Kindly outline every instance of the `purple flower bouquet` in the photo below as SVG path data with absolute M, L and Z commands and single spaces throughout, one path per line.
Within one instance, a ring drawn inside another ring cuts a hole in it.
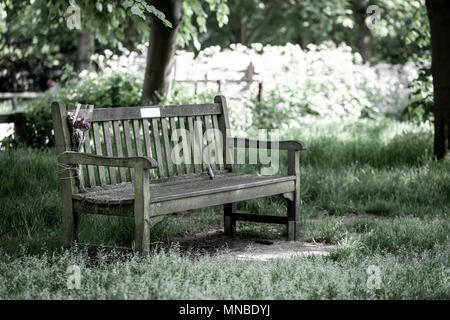
M 67 119 L 69 124 L 72 146 L 72 150 L 79 152 L 85 140 L 85 138 L 89 136 L 88 132 L 90 128 L 90 123 L 87 119 L 91 117 L 93 110 L 93 106 L 86 105 L 85 110 L 81 110 L 82 106 L 78 104 L 75 112 L 68 112 Z

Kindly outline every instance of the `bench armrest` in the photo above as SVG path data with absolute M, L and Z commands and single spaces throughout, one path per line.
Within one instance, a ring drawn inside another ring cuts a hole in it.
M 136 168 L 151 169 L 159 167 L 156 160 L 150 157 L 143 156 L 129 157 L 113 157 L 101 156 L 92 154 L 69 151 L 66 151 L 58 155 L 58 160 L 60 163 L 69 164 L 90 165 L 105 166 Z
M 233 146 L 237 147 L 252 148 L 276 149 L 285 150 L 291 150 L 296 151 L 307 150 L 305 142 L 295 140 L 279 141 L 268 141 L 243 138 L 230 137 L 229 140 L 233 142 Z

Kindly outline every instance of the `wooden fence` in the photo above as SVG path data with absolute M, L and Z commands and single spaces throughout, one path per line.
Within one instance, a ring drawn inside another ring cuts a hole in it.
M 221 92 L 221 90 L 224 84 L 229 83 L 236 83 L 236 84 L 244 82 L 250 84 L 255 82 L 258 83 L 258 91 L 257 96 L 256 98 L 258 102 L 261 102 L 262 98 L 263 90 L 263 83 L 261 80 L 247 79 L 243 79 L 237 80 L 233 79 L 217 80 L 204 79 L 200 79 L 198 80 L 175 80 L 176 83 L 189 83 L 194 84 L 194 94 L 198 93 L 197 92 L 199 82 L 200 83 L 205 83 L 203 84 L 211 83 L 215 83 L 217 86 L 217 92 Z

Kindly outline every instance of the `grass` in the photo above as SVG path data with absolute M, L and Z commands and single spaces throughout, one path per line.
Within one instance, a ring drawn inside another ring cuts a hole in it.
M 0 299 L 20 298 L 31 299 L 98 299 L 133 298 L 156 299 L 207 298 L 230 299 L 449 299 L 449 235 L 450 163 L 446 161 L 437 162 L 432 159 L 432 129 L 427 125 L 419 126 L 387 120 L 367 120 L 356 122 L 330 122 L 325 120 L 304 124 L 301 130 L 292 131 L 289 137 L 304 140 L 309 148 L 302 155 L 302 225 L 301 234 L 305 241 L 337 245 L 329 257 L 314 257 L 265 262 L 232 260 L 226 253 L 216 255 L 182 251 L 175 246 L 169 249 L 155 250 L 149 258 L 116 252 L 101 253 L 95 266 L 91 265 L 87 252 L 80 248 L 62 252 L 60 248 L 60 200 L 56 172 L 56 155 L 54 150 L 19 149 L 0 151 Z M 223 225 L 219 207 L 167 217 L 152 228 L 152 243 L 156 246 L 170 242 L 171 237 Z M 80 223 L 80 239 L 86 242 L 129 246 L 133 238 L 133 220 L 128 218 L 111 218 L 99 216 L 82 216 Z M 238 223 L 238 237 L 278 239 L 285 234 L 284 227 Z M 285 204 L 277 196 L 240 203 L 239 210 L 264 212 L 270 214 L 285 214 Z M 83 290 L 67 290 L 67 267 L 74 264 L 82 268 Z M 371 265 L 381 268 L 381 289 L 369 290 L 366 284 L 369 276 L 366 269 Z M 286 154 L 281 154 L 281 163 L 286 163 Z
M 338 261 L 323 257 L 307 258 L 297 258 L 269 262 L 249 261 L 232 261 L 225 255 L 199 255 L 195 253 L 181 253 L 176 247 L 168 251 L 156 251 L 148 259 L 137 256 L 124 257 L 117 253 L 101 254 L 99 264 L 94 267 L 86 266 L 87 252 L 73 251 L 51 256 L 47 255 L 39 256 L 23 255 L 17 259 L 2 255 L 0 259 L 0 298 L 53 299 L 251 299 L 448 299 L 448 255 L 443 251 L 411 253 L 406 257 L 391 254 L 379 255 L 370 255 Z M 80 290 L 67 288 L 67 270 L 70 265 L 80 266 L 82 277 Z M 368 277 L 367 270 L 369 266 L 376 266 L 380 269 L 381 285 L 379 289 L 369 289 L 367 285 Z

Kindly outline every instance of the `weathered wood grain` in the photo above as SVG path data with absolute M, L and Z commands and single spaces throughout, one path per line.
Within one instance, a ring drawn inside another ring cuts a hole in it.
M 148 255 L 150 251 L 150 217 L 151 213 L 150 202 L 150 179 L 149 170 L 137 167 L 135 170 L 134 187 L 134 209 L 135 231 L 135 249 L 139 252 Z
M 306 144 L 303 142 L 294 140 L 286 141 L 269 141 L 259 140 L 244 138 L 228 138 L 229 142 L 231 142 L 233 146 L 245 148 L 257 148 L 272 149 L 289 150 L 293 150 L 297 151 L 306 150 Z
M 128 120 L 123 120 L 122 123 L 124 135 L 124 140 L 125 146 L 126 156 L 130 157 L 133 156 L 132 147 L 132 142 L 131 138 L 130 125 Z M 130 178 L 132 182 L 134 178 L 134 170 L 132 169 L 130 169 Z
M 91 120 L 94 122 L 113 121 L 120 120 L 135 120 L 144 119 L 141 114 L 141 108 L 158 108 L 160 111 L 160 118 L 184 116 L 199 116 L 215 114 L 221 114 L 221 109 L 219 105 L 214 103 L 215 104 L 197 104 L 193 105 L 171 106 L 173 105 L 165 106 L 131 107 L 105 108 L 100 108 L 94 109 Z M 85 111 L 80 111 L 80 115 L 86 115 Z
M 94 122 L 92 126 L 94 142 L 95 151 L 97 155 L 102 156 L 103 154 L 101 141 L 99 123 L 95 122 Z M 105 185 L 106 183 L 105 168 L 102 166 L 97 166 L 98 168 L 100 184 Z
M 201 167 L 198 163 L 197 159 L 200 158 L 200 154 L 198 138 L 198 133 L 195 127 L 194 126 L 194 121 L 193 117 L 187 117 L 188 127 L 189 132 L 191 137 L 191 160 L 193 164 L 194 172 L 198 173 L 202 172 Z
M 149 123 L 148 119 L 143 119 L 142 122 L 142 127 L 144 139 L 145 151 L 146 156 L 153 158 L 152 143 L 151 144 L 150 134 L 149 129 L 150 131 Z M 151 169 L 150 172 L 150 176 L 152 180 L 155 176 L 154 171 L 154 169 Z
M 109 157 L 113 157 L 112 142 L 110 131 L 110 126 L 108 121 L 104 121 L 106 122 L 103 122 L 103 133 L 106 151 L 106 155 Z M 109 168 L 108 166 L 108 171 L 110 179 L 110 184 L 115 184 L 116 182 L 116 177 L 115 168 L 110 166 Z
M 58 162 L 65 164 L 72 164 L 93 165 L 95 164 L 100 166 L 117 167 L 140 168 L 144 168 L 149 169 L 156 168 L 158 164 L 156 160 L 152 158 L 144 156 L 126 157 L 121 158 L 117 157 L 110 157 L 84 153 L 70 151 L 66 151 L 58 154 Z
M 175 117 L 172 117 L 168 120 L 170 120 L 170 126 L 171 132 L 170 139 L 171 141 L 173 137 L 176 137 L 177 140 L 173 143 L 178 143 L 179 137 L 179 136 L 177 133 L 177 128 L 176 121 Z M 184 173 L 180 164 L 179 163 L 175 163 L 175 167 L 177 172 L 177 175 L 181 175 Z M 172 160 L 171 161 L 172 163 Z
M 89 184 L 89 186 L 95 186 L 95 177 L 94 166 L 87 165 L 87 169 Z M 85 138 L 84 145 L 84 149 L 86 153 L 91 154 L 91 142 L 89 136 Z M 89 130 L 87 134 L 89 135 Z
M 158 125 L 158 120 L 156 119 L 152 119 L 152 134 L 155 147 L 156 157 L 156 159 L 158 163 L 158 175 L 160 178 L 164 176 L 164 163 L 162 155 L 161 144 L 160 137 L 160 133 Z
M 224 163 L 224 168 L 232 172 L 236 171 L 235 170 L 234 162 L 233 158 L 234 152 L 232 145 L 231 147 L 226 143 L 228 138 L 228 131 L 230 128 L 226 99 L 223 95 L 219 95 L 214 98 L 214 102 L 220 104 L 222 111 L 220 115 L 218 115 L 218 126 L 222 136 L 223 141 L 222 146 L 222 155 Z M 236 211 L 236 203 L 231 202 L 224 205 L 224 233 L 228 235 L 232 235 L 236 228 L 236 219 L 234 218 L 234 214 Z
M 113 126 L 114 140 L 116 149 L 116 153 L 117 157 L 123 157 L 123 151 L 122 138 L 120 128 L 120 122 L 118 121 L 113 121 Z M 126 168 L 120 166 L 119 171 L 119 176 L 120 182 L 125 182 L 127 181 L 126 176 Z
M 218 164 L 220 170 L 224 170 L 223 150 L 222 143 L 223 145 L 223 137 L 220 130 L 218 122 L 218 118 L 216 114 L 212 116 L 214 132 L 214 136 L 216 147 L 216 160 Z
M 288 175 L 293 175 L 296 177 L 295 184 L 294 197 L 293 201 L 288 199 L 287 202 L 288 209 L 287 210 L 287 228 L 288 240 L 297 240 L 299 233 L 299 219 L 300 197 L 300 151 L 292 149 L 288 151 Z
M 165 162 L 168 175 L 169 176 L 173 176 L 173 167 L 171 159 L 171 153 L 170 142 L 168 132 L 167 123 L 167 119 L 162 118 L 161 121 L 162 134 L 163 138 L 163 143 L 165 158 Z
M 179 117 L 179 126 L 181 130 L 181 134 L 183 151 L 183 157 L 185 168 L 186 174 L 190 174 L 192 171 L 191 172 L 192 165 L 191 148 L 191 144 L 190 137 L 186 131 L 185 121 L 188 119 L 185 117 Z
M 73 171 L 67 168 L 67 166 L 61 166 L 58 164 L 59 179 L 61 188 L 62 209 L 62 243 L 65 248 L 70 247 L 77 238 L 78 215 L 73 210 L 72 194 L 78 193 L 73 176 Z M 61 102 L 53 102 L 51 106 L 54 127 L 56 151 L 59 154 L 71 150 L 71 139 L 67 119 L 67 110 L 65 104 Z

